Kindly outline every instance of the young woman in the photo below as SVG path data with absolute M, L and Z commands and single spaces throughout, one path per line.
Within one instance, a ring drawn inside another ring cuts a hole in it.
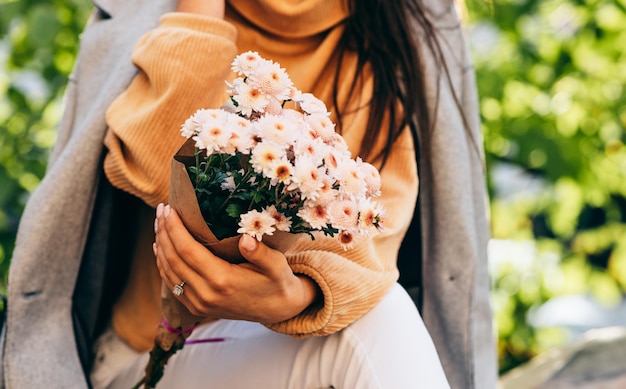
M 185 280 L 181 301 L 193 312 L 219 319 L 196 329 L 192 337 L 225 341 L 190 345 L 173 357 L 160 384 L 164 387 L 382 387 L 479 387 L 495 386 L 486 276 L 484 182 L 475 112 L 474 90 L 463 41 L 451 3 L 407 1 L 388 3 L 373 1 L 189 0 L 128 2 L 101 0 L 84 36 L 75 75 L 68 89 L 67 109 L 47 175 L 24 215 L 10 273 L 4 373 L 6 387 L 36 387 L 50 381 L 63 387 L 129 387 L 140 379 L 161 316 L 159 291 L 162 280 L 171 288 Z M 387 212 L 386 231 L 346 252 L 322 238 L 301 245 L 288 257 L 244 236 L 240 241 L 241 253 L 251 263 L 243 267 L 227 264 L 194 241 L 167 203 L 170 159 L 182 142 L 178 128 L 195 109 L 219 107 L 226 99 L 224 84 L 234 55 L 251 49 L 285 67 L 297 87 L 324 100 L 353 152 L 381 167 L 383 203 Z M 430 337 L 408 295 L 398 285 L 397 255 L 416 208 L 418 181 L 417 160 L 420 164 L 421 220 L 424 277 L 415 274 L 423 299 L 424 315 L 431 323 L 447 379 Z M 51 268 L 42 274 L 43 262 Z

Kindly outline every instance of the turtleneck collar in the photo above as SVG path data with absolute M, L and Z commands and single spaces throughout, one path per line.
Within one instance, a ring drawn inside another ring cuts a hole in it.
M 349 14 L 347 0 L 227 0 L 228 4 L 238 13 L 249 22 L 270 33 L 292 38 L 300 38 L 315 35 L 325 31 L 335 26 L 347 18 Z

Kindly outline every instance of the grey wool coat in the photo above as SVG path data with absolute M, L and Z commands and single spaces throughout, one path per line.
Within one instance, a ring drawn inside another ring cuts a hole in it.
M 176 0 L 95 0 L 96 10 L 82 36 L 81 50 L 66 92 L 66 108 L 45 177 L 30 199 L 21 220 L 9 275 L 7 318 L 2 333 L 0 380 L 5 388 L 87 388 L 88 384 L 79 357 L 73 316 L 75 285 L 91 281 L 78 277 L 90 227 L 96 210 L 94 205 L 102 183 L 103 138 L 106 130 L 105 111 L 114 98 L 124 90 L 137 72 L 130 61 L 131 50 L 143 34 L 157 25 L 159 16 L 173 9 Z M 422 257 L 421 272 L 422 314 L 440 355 L 444 369 L 453 388 L 495 388 L 496 363 L 489 295 L 486 248 L 488 239 L 487 205 L 481 140 L 477 111 L 477 99 L 472 69 L 465 41 L 451 1 L 423 0 L 430 10 L 435 25 L 439 27 L 443 53 L 449 67 L 450 78 L 442 77 L 441 66 L 427 57 L 424 61 L 431 107 L 436 111 L 430 158 L 420 161 L 420 205 L 421 237 L 410 237 L 421 242 Z M 451 84 L 469 121 L 469 134 L 465 129 L 450 89 Z

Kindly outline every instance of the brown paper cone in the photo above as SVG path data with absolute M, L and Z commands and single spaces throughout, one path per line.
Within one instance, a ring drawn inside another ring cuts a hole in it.
M 181 148 L 172 160 L 169 204 L 179 215 L 183 223 L 195 239 L 216 255 L 232 263 L 240 263 L 245 261 L 239 252 L 238 243 L 240 236 L 236 236 L 218 240 L 206 223 L 201 213 L 193 186 L 186 167 L 195 164 L 194 149 L 194 141 L 189 139 Z M 286 254 L 298 239 L 304 237 L 309 238 L 304 234 L 294 234 L 278 231 L 271 235 L 263 236 L 263 243 L 274 249 Z
M 238 246 L 240 235 L 220 240 L 214 235 L 206 223 L 201 213 L 195 192 L 186 167 L 195 164 L 194 147 L 194 140 L 188 140 L 181 148 L 172 161 L 172 166 L 170 185 L 169 204 L 178 214 L 185 226 L 194 238 L 217 256 L 232 263 L 241 263 L 245 261 L 240 252 Z M 178 331 L 172 333 L 162 323 L 159 327 L 154 347 L 150 354 L 150 359 L 146 367 L 145 376 L 135 387 L 154 388 L 162 376 L 166 364 L 170 357 L 184 346 L 185 340 L 191 335 L 191 331 L 179 332 L 192 328 L 207 319 L 193 315 L 187 309 L 163 283 L 161 292 L 163 316 L 171 328 Z M 263 241 L 266 245 L 287 255 L 291 247 L 301 238 L 309 238 L 304 234 L 292 234 L 284 232 L 276 232 L 271 236 L 264 236 Z

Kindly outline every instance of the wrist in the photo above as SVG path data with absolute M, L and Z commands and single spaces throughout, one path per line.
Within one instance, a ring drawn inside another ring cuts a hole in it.
M 201 0 L 178 0 L 178 2 L 175 11 L 178 12 L 191 13 L 203 15 L 217 18 L 224 19 L 225 9 L 225 2 L 222 0 L 215 1 Z
M 321 291 L 318 285 L 310 277 L 300 274 L 296 274 L 301 283 L 303 292 L 303 310 L 313 305 L 315 305 L 321 302 L 323 296 Z

